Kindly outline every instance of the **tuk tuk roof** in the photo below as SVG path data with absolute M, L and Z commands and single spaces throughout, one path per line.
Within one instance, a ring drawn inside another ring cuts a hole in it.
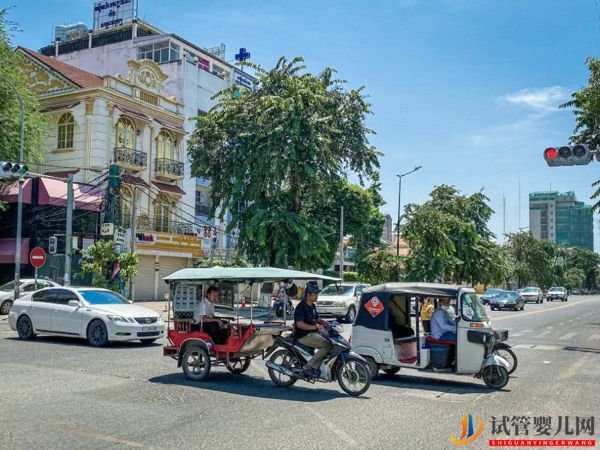
M 434 283 L 398 283 L 387 283 L 365 288 L 362 292 L 367 294 L 369 293 L 386 292 L 393 294 L 398 294 L 415 295 L 429 297 L 454 297 L 460 288 L 467 289 L 472 289 L 466 286 Z
M 271 282 L 287 280 L 313 280 L 340 281 L 340 279 L 318 274 L 294 270 L 268 267 L 229 268 L 219 267 L 214 267 L 210 268 L 189 268 L 179 270 L 164 278 L 165 282 L 180 281 L 212 281 L 216 282 L 223 281 L 236 281 Z

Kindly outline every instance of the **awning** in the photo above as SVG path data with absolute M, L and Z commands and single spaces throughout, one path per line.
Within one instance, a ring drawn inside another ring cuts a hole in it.
M 185 191 L 182 190 L 179 186 L 171 184 L 154 181 L 151 182 L 161 191 L 170 193 L 178 195 L 185 195 Z
M 153 119 L 164 127 L 175 131 L 179 133 L 186 133 L 185 129 L 179 124 L 172 122 L 160 119 L 155 118 Z
M 61 110 L 67 110 L 79 105 L 80 102 L 73 102 L 69 103 L 66 103 L 48 106 L 40 110 L 40 112 L 47 112 Z
M 67 178 L 68 175 L 73 174 L 73 175 L 79 172 L 79 169 L 71 169 L 73 170 L 69 170 L 50 172 L 46 172 L 45 175 L 47 175 L 59 178 Z
M 144 120 L 148 121 L 152 120 L 148 116 L 141 112 L 129 109 L 119 105 L 116 105 L 116 108 L 122 111 L 122 112 Z
M 66 182 L 45 178 L 40 178 L 40 184 L 38 200 L 40 205 L 50 205 L 62 207 L 66 207 L 67 203 L 67 184 Z M 74 183 L 74 197 L 75 205 L 74 209 L 78 209 L 98 212 L 101 210 L 103 199 L 103 194 L 101 190 L 96 187 L 87 186 L 82 184 Z
M 146 188 L 150 188 L 150 186 L 141 178 L 140 177 L 128 174 L 121 174 L 121 179 L 122 183 L 130 185 L 135 186 Z
M 15 264 L 16 239 L 12 238 L 6 239 L 0 239 L 0 264 Z M 23 238 L 21 242 L 21 264 L 28 264 L 29 246 L 29 238 Z
M 13 180 L 13 181 L 4 185 L 0 189 L 0 201 L 8 203 L 17 203 L 18 199 L 18 180 Z M 23 186 L 23 203 L 31 204 L 32 179 L 26 179 Z

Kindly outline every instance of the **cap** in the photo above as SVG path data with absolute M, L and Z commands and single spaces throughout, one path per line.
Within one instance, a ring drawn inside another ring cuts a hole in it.
M 321 291 L 316 283 L 308 283 L 305 290 L 306 293 L 318 293 Z

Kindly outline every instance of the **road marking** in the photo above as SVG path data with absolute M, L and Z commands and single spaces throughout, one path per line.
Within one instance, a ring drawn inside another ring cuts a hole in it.
M 544 332 L 537 335 L 537 337 L 541 337 L 546 335 L 550 333 L 551 331 L 552 330 L 548 330 Z
M 326 426 L 329 430 L 335 434 L 349 445 L 355 447 L 357 446 L 357 442 L 350 436 L 330 421 L 327 417 L 323 415 L 314 408 L 305 405 L 304 407 L 308 410 L 313 414 L 318 417 L 321 423 Z
M 572 338 L 578 333 L 574 332 L 570 332 L 572 333 L 567 333 L 567 334 L 559 338 L 559 340 L 567 340 Z
M 584 300 L 574 303 L 567 304 L 547 309 L 537 309 L 533 311 L 526 312 L 522 312 L 517 315 L 512 314 L 504 316 L 498 317 L 491 317 L 490 320 L 494 321 L 498 321 L 503 320 L 509 318 L 519 318 L 525 316 L 542 313 L 551 312 L 561 309 L 566 308 L 570 308 L 575 307 L 584 303 L 588 303 L 593 302 L 599 303 L 598 299 L 590 299 L 588 300 Z
M 596 339 L 600 339 L 600 334 L 592 334 L 590 337 L 590 339 L 594 340 Z
M 62 431 L 73 434 L 81 436 L 93 438 L 102 441 L 134 448 L 148 448 L 148 446 L 139 442 L 131 441 L 122 439 L 112 436 L 94 432 L 84 430 L 76 428 L 66 428 Z
M 572 364 L 568 369 L 559 376 L 559 379 L 566 379 L 571 377 L 574 376 L 581 367 L 586 362 L 589 357 L 589 355 L 584 355 L 586 356 L 583 356 Z

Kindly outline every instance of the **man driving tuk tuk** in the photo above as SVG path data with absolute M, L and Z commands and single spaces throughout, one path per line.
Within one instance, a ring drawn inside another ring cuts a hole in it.
M 209 334 L 215 343 L 220 343 L 227 339 L 227 331 L 224 324 L 221 320 L 214 317 L 215 313 L 215 304 L 218 294 L 218 289 L 214 286 L 212 286 L 207 289 L 206 295 L 202 300 L 196 304 L 193 314 L 192 326 L 192 330 L 202 330 Z
M 456 342 L 457 336 L 455 319 L 456 315 L 453 308 L 450 305 L 450 298 L 440 298 L 439 302 L 439 306 L 434 312 L 432 316 L 430 325 L 431 329 L 431 336 L 435 339 Z

